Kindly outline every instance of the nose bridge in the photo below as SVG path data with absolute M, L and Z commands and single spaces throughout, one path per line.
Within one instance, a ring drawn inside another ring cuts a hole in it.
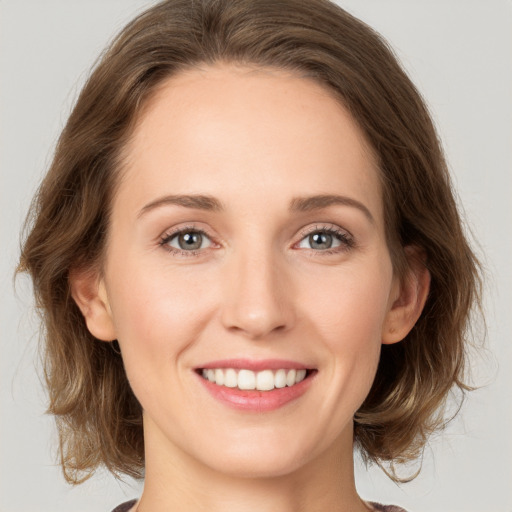
M 277 251 L 268 244 L 253 239 L 253 243 L 247 244 L 234 248 L 226 265 L 227 273 L 225 280 L 225 291 L 222 315 L 222 320 L 226 328 L 242 332 L 246 336 L 253 339 L 261 338 L 275 331 L 281 331 L 289 329 L 294 322 L 294 316 L 293 297 L 290 296 L 291 290 L 287 283 L 287 278 L 282 259 Z

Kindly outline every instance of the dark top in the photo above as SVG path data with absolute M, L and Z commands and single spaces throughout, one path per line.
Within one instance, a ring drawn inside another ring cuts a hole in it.
M 374 507 L 377 512 L 406 512 L 403 508 L 393 505 L 384 505 L 372 502 L 370 504 Z
M 371 502 L 370 504 L 374 507 L 377 512 L 407 512 L 402 508 L 397 506 L 391 505 L 382 505 L 377 503 Z M 115 508 L 112 512 L 127 512 L 136 504 L 137 500 L 135 499 L 124 503 Z
M 120 505 L 115 508 L 112 512 L 128 512 L 136 503 L 137 501 L 138 500 L 134 499 Z

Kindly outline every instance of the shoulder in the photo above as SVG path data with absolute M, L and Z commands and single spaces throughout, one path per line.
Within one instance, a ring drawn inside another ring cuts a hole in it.
M 370 504 L 376 512 L 407 512 L 402 508 L 397 506 L 391 505 L 384 505 L 372 502 Z M 130 512 L 137 502 L 138 501 L 134 499 L 119 505 L 111 512 Z
M 111 512 L 130 512 L 132 508 L 136 505 L 137 501 L 138 500 L 134 499 L 119 505 Z

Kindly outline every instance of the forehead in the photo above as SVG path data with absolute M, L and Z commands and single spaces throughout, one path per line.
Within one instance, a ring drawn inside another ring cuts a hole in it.
M 341 193 L 365 203 L 376 218 L 382 217 L 381 194 L 376 160 L 358 125 L 329 89 L 313 80 L 287 70 L 218 64 L 184 71 L 164 82 L 145 106 L 124 153 L 125 165 L 118 195 L 141 207 L 157 194 L 207 194 L 245 205 L 255 205 L 273 200 L 273 205 L 290 197 L 318 194 Z

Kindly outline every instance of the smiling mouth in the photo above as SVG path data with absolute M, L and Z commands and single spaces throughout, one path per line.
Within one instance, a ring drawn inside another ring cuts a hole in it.
M 282 369 L 272 370 L 268 369 L 256 372 L 248 369 L 222 368 L 210 368 L 206 369 L 197 369 L 197 373 L 210 382 L 220 386 L 242 390 L 270 391 L 276 389 L 281 389 L 287 387 L 292 387 L 310 377 L 317 370 L 303 369 Z

